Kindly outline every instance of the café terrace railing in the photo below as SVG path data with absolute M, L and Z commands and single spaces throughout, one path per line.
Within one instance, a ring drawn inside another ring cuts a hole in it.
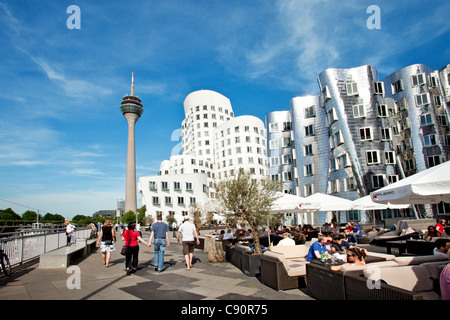
M 37 229 L 31 228 L 25 230 L 8 233 L 4 233 L 0 234 L 0 246 L 4 252 L 8 255 L 11 265 L 13 266 L 38 257 L 42 254 L 67 246 L 67 237 L 64 229 L 47 229 L 49 228 Z M 76 239 L 90 239 L 93 230 L 89 227 L 84 228 L 77 228 L 75 232 Z

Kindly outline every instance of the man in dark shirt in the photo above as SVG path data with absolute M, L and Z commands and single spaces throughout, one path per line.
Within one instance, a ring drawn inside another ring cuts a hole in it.
M 331 241 L 330 248 L 331 254 L 335 256 L 339 259 L 342 260 L 346 260 L 346 256 L 347 250 L 352 246 L 349 242 L 342 240 L 340 236 L 336 234 L 334 234 L 332 238 L 332 243 Z
M 168 234 L 170 230 L 167 224 L 162 221 L 162 216 L 158 214 L 157 218 L 157 222 L 152 225 L 152 229 L 149 242 L 151 247 L 151 242 L 154 237 L 155 254 L 154 263 L 155 267 L 155 271 L 162 272 L 164 263 L 164 254 L 166 247 L 169 248 L 170 246 Z

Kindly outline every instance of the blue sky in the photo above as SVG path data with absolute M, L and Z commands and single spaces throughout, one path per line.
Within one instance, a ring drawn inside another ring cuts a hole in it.
M 131 72 L 135 73 L 135 92 L 142 100 L 145 110 L 136 127 L 137 177 L 156 174 L 161 161 L 167 159 L 179 141 L 171 141 L 171 134 L 179 128 L 184 117 L 183 101 L 190 92 L 201 89 L 215 90 L 230 99 L 236 116 L 250 114 L 263 119 L 271 111 L 289 109 L 292 97 L 318 93 L 317 74 L 328 68 L 347 68 L 370 64 L 376 66 L 381 79 L 399 69 L 415 63 L 423 63 L 434 69 L 440 69 L 450 62 L 449 1 L 431 0 L 396 1 L 254 0 L 148 0 L 144 1 L 102 0 L 40 1 L 34 0 L 0 0 L 0 209 L 11 207 L 20 215 L 29 208 L 71 217 L 77 214 L 91 215 L 100 209 L 115 209 L 117 199 L 124 198 L 126 157 L 127 125 L 119 109 L 123 95 L 130 92 Z M 80 29 L 68 29 L 66 22 L 71 15 L 66 12 L 69 5 L 77 5 L 81 11 Z M 369 5 L 377 5 L 381 11 L 380 29 L 369 29 L 366 23 L 373 13 L 366 13 Z

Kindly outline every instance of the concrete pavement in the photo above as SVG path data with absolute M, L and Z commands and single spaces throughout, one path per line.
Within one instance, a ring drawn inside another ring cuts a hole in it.
M 82 260 L 67 269 L 38 269 L 39 261 L 30 262 L 14 269 L 11 277 L 0 276 L 0 300 L 157 300 L 188 300 L 192 301 L 215 300 L 312 300 L 303 290 L 296 289 L 279 292 L 270 288 L 259 282 L 257 278 L 247 276 L 229 262 L 215 263 L 210 263 L 206 253 L 201 250 L 196 249 L 194 253 L 194 267 L 189 271 L 185 270 L 185 264 L 181 246 L 177 244 L 175 239 L 171 239 L 171 246 L 166 250 L 164 272 L 160 273 L 154 271 L 153 263 L 154 255 L 153 247 L 149 248 L 140 243 L 139 264 L 137 272 L 131 275 L 126 275 L 124 264 L 125 258 L 119 254 L 123 242 L 119 238 L 116 249 L 112 255 L 111 266 L 107 268 L 102 263 L 100 250 L 96 250 Z M 144 238 L 148 239 L 149 234 L 144 232 Z

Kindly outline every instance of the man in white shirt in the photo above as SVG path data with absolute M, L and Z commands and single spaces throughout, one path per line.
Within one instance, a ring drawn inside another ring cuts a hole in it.
M 295 241 L 294 240 L 290 238 L 290 234 L 286 232 L 283 235 L 283 239 L 278 242 L 277 246 L 291 246 L 295 245 Z
M 448 256 L 448 252 L 450 249 L 450 240 L 448 239 L 439 239 L 435 241 L 435 243 L 436 247 L 434 248 L 433 253 L 435 255 L 440 255 L 446 257 Z
M 231 230 L 227 230 L 227 231 L 224 235 L 223 240 L 226 240 L 233 239 L 233 235 L 231 234 Z
M 192 262 L 194 249 L 194 237 L 198 246 L 200 243 L 196 229 L 195 225 L 191 222 L 189 216 L 186 216 L 183 224 L 179 228 L 177 235 L 177 243 L 181 242 L 180 241 L 180 234 L 182 237 L 183 253 L 185 257 L 186 265 L 186 270 L 189 271 L 192 266 Z

